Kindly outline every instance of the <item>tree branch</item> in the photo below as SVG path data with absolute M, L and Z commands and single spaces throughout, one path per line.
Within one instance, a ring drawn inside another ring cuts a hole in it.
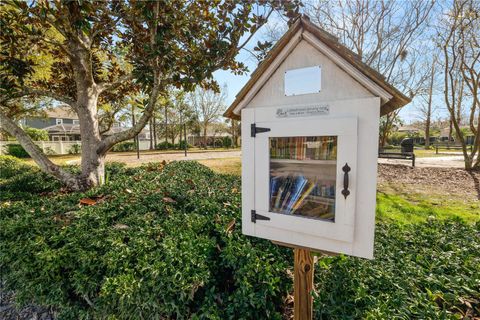
M 27 96 L 42 96 L 51 98 L 69 105 L 75 109 L 76 107 L 76 102 L 73 100 L 67 97 L 48 90 L 35 89 L 27 87 L 23 87 L 21 91 L 8 95 L 4 95 L 0 100 L 0 104 L 5 104 L 8 100 L 21 98 Z
M 104 154 L 112 147 L 116 144 L 123 141 L 134 138 L 145 127 L 152 115 L 155 108 L 158 97 L 160 92 L 161 86 L 159 76 L 155 75 L 154 83 L 148 104 L 145 108 L 143 114 L 134 126 L 128 130 L 122 131 L 107 137 L 102 140 L 97 149 L 97 154 Z
M 115 89 L 119 86 L 126 81 L 134 79 L 133 78 L 133 74 L 125 74 L 127 75 L 120 76 L 116 81 L 108 83 L 106 82 L 102 82 L 97 84 L 97 89 L 99 93 L 110 90 Z
M 0 112 L 0 119 L 1 127 L 17 139 L 17 140 L 43 171 L 53 176 L 71 188 L 75 189 L 78 185 L 78 180 L 76 176 L 64 170 L 59 166 L 53 163 L 40 149 L 24 131 L 12 120 L 1 111 Z

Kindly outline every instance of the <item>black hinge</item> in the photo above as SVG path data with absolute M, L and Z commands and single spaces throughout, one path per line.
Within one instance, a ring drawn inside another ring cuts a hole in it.
M 251 125 L 251 137 L 256 137 L 257 132 L 258 133 L 261 133 L 270 131 L 270 128 L 266 128 L 256 127 L 256 125 L 257 124 L 253 123 Z
M 257 214 L 256 211 L 257 210 L 251 210 L 251 221 L 254 223 L 256 223 L 256 220 L 270 220 L 270 218 L 262 215 Z

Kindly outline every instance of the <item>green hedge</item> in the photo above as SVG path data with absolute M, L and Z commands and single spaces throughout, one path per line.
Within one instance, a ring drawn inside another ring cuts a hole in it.
M 134 142 L 130 141 L 124 141 L 113 146 L 112 149 L 113 152 L 121 152 L 134 151 L 135 149 L 136 144 Z
M 30 158 L 30 156 L 23 147 L 19 144 L 9 144 L 5 146 L 7 154 L 18 158 Z
M 0 205 L 0 266 L 6 287 L 15 291 L 19 304 L 35 303 L 55 307 L 61 319 L 115 319 L 150 318 L 167 319 L 281 319 L 287 312 L 286 296 L 292 291 L 292 251 L 267 241 L 241 235 L 240 192 L 240 177 L 216 174 L 209 169 L 194 162 L 181 161 L 166 165 L 153 164 L 139 168 L 126 168 L 120 165 L 107 165 L 108 183 L 83 194 L 64 193 L 50 180 L 34 170 L 27 171 L 28 179 L 43 179 L 51 185 L 47 196 L 9 199 Z M 480 225 L 468 225 L 460 221 L 441 222 L 433 220 L 425 224 L 401 227 L 385 223 L 377 224 L 376 261 L 342 257 L 320 259 L 316 271 L 315 318 L 320 319 L 394 319 L 422 318 L 427 319 L 456 318 L 466 307 L 462 302 L 479 296 L 480 238 Z M 96 199 L 97 205 L 81 207 L 79 200 L 85 197 Z M 15 183 L 11 176 L 3 181 L 2 188 Z

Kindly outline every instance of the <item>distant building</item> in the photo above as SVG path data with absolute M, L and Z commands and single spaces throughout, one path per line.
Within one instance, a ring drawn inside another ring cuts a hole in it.
M 21 120 L 21 125 L 25 127 L 29 127 L 46 130 L 48 133 L 50 141 L 81 141 L 79 120 L 76 113 L 68 106 L 63 105 L 61 106 L 45 110 L 45 116 L 28 117 Z M 118 124 L 115 123 L 110 130 L 103 134 L 106 136 L 129 129 L 126 127 L 122 127 Z M 150 140 L 148 129 L 144 129 L 139 134 L 139 140 Z
M 48 133 L 51 141 L 76 141 L 80 140 L 79 120 L 77 115 L 69 106 L 64 105 L 61 106 L 45 110 L 45 116 L 28 117 L 21 120 L 21 125 L 23 126 L 46 130 Z

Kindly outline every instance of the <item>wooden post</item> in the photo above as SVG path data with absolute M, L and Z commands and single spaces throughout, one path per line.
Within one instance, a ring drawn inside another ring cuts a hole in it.
M 294 320 L 311 320 L 313 316 L 313 298 L 312 294 L 313 286 L 314 264 L 314 260 L 309 249 L 295 248 L 294 251 Z

